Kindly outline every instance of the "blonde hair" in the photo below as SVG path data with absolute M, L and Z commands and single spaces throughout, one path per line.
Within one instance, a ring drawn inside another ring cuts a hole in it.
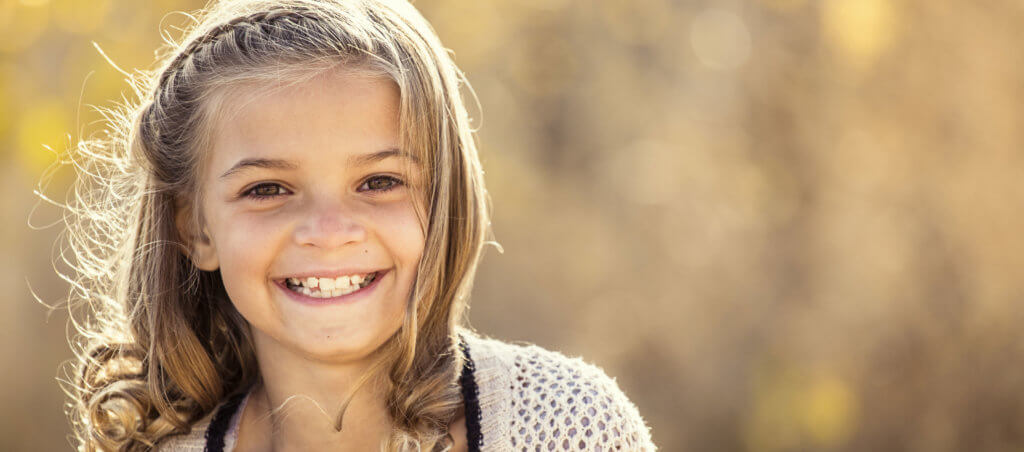
M 426 205 L 421 205 L 426 243 L 402 327 L 379 349 L 381 375 L 387 384 L 387 405 L 395 430 L 382 448 L 389 450 L 445 450 L 453 443 L 447 429 L 462 402 L 457 380 L 465 358 L 457 343 L 458 329 L 467 325 L 468 297 L 484 243 L 490 233 L 489 207 L 473 133 L 459 90 L 465 79 L 425 19 L 405 0 L 226 0 L 201 11 L 180 42 L 167 45 L 158 70 L 132 75 L 138 101 L 107 112 L 108 128 L 102 135 L 77 143 L 84 160 L 75 163 L 80 176 L 68 205 L 67 234 L 75 276 L 60 275 L 73 284 L 68 306 L 85 306 L 87 318 L 71 319 L 77 332 L 72 342 L 76 357 L 68 412 L 80 450 L 144 450 L 168 435 L 183 433 L 232 393 L 243 391 L 259 379 L 248 324 L 230 302 L 218 272 L 201 272 L 190 259 L 191 245 L 201 229 L 201 172 L 211 131 L 209 125 L 221 112 L 223 93 L 243 82 L 297 82 L 336 67 L 391 77 L 400 90 L 400 146 L 417 157 L 422 166 Z M 182 235 L 174 224 L 179 211 L 189 219 Z

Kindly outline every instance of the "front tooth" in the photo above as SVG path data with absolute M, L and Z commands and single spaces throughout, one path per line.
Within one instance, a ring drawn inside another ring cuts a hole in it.
M 335 288 L 344 288 L 349 286 L 350 284 L 350 280 L 349 276 L 340 276 L 342 277 L 338 277 L 335 281 Z
M 335 280 L 332 278 L 321 278 L 319 281 L 320 288 L 325 291 L 332 291 L 335 287 Z
M 308 277 L 306 280 L 305 286 L 309 288 L 317 288 L 318 286 L 318 279 L 315 277 Z
M 332 290 L 330 295 L 333 297 L 337 297 L 345 293 L 345 289 L 339 288 L 337 289 Z

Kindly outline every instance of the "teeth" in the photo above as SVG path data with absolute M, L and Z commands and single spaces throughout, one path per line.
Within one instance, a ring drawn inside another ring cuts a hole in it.
M 323 290 L 313 291 L 308 288 L 303 287 L 301 290 L 303 294 L 316 298 L 321 298 L 336 297 L 347 294 L 353 292 L 359 288 L 357 287 L 353 287 L 337 289 L 329 290 L 331 291 Z
M 352 275 L 350 276 L 343 276 L 336 278 L 323 278 L 309 277 L 301 280 L 297 278 L 288 278 L 287 280 L 291 289 L 311 297 L 318 298 L 324 298 L 341 296 L 358 290 L 372 282 L 373 278 L 364 277 L 364 275 Z
M 326 291 L 330 291 L 334 289 L 335 285 L 335 280 L 331 278 L 321 278 L 319 281 L 319 285 L 320 289 Z
M 368 279 L 363 275 L 356 275 L 346 276 L 348 275 L 335 278 L 326 278 L 308 277 L 304 279 L 292 278 L 287 279 L 288 283 L 295 285 L 300 285 L 311 288 L 322 288 L 330 290 L 361 284 Z

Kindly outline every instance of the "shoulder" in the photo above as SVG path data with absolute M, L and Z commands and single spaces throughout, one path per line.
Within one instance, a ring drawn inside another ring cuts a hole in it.
M 222 405 L 218 405 L 212 412 L 194 423 L 189 432 L 165 437 L 157 442 L 153 450 L 157 452 L 204 452 L 206 445 L 206 440 L 205 436 L 214 415 L 219 410 Z
M 233 450 L 237 441 L 237 428 L 251 388 L 233 394 L 213 408 L 210 413 L 193 423 L 189 432 L 168 437 L 156 444 L 155 451 L 211 451 L 220 452 Z
M 608 376 L 601 368 L 578 357 L 572 357 L 528 343 L 510 343 L 472 333 L 466 336 L 472 360 L 484 382 L 479 382 L 481 401 L 490 400 L 490 407 L 481 404 L 482 416 L 486 422 L 489 418 L 497 424 L 489 442 L 485 432 L 484 445 L 494 445 L 495 440 L 515 449 L 565 450 L 655 450 L 648 427 L 636 407 L 613 378 Z

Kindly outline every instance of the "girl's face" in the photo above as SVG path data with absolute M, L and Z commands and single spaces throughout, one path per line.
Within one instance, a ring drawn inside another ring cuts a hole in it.
M 204 178 L 206 230 L 209 241 L 198 244 L 195 259 L 202 270 L 219 270 L 231 301 L 252 326 L 257 345 L 280 347 L 314 360 L 341 362 L 364 358 L 400 328 L 425 241 L 413 202 L 416 172 L 408 175 L 405 165 L 414 159 L 399 149 L 399 91 L 391 79 L 332 71 L 303 83 L 254 97 L 261 88 L 239 90 L 226 99 L 228 115 L 215 126 L 211 153 Z M 369 285 L 362 281 L 375 274 Z M 306 288 L 293 286 L 297 280 Z

